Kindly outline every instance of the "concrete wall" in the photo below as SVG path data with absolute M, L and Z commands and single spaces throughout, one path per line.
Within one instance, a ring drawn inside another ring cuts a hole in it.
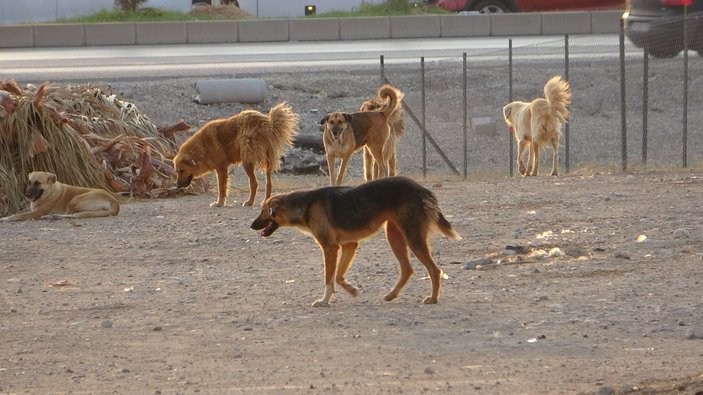
M 40 24 L 16 26 L 0 26 L 0 48 L 149 44 L 223 43 L 246 42 L 315 41 L 332 40 L 444 37 L 505 36 L 618 33 L 620 28 L 619 20 L 621 13 L 617 11 L 594 12 L 528 13 L 493 15 L 437 15 L 394 17 L 348 18 L 308 18 L 197 22 L 156 22 L 101 24 Z

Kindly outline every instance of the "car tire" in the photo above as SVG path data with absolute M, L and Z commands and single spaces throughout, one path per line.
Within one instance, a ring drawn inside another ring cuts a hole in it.
M 471 2 L 467 2 L 467 7 L 466 11 L 477 11 L 483 14 L 504 13 L 517 11 L 512 1 L 498 0 L 480 0 L 482 1 Z
M 681 48 L 671 47 L 649 47 L 648 51 L 650 55 L 656 58 L 672 58 L 678 55 L 682 50 Z

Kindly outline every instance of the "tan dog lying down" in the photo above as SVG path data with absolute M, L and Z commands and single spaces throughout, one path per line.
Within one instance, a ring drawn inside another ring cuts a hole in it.
M 57 218 L 86 218 L 116 216 L 119 212 L 119 203 L 111 194 L 104 190 L 74 186 L 57 182 L 56 175 L 46 172 L 31 172 L 28 177 L 28 183 L 25 194 L 26 198 L 31 201 L 30 211 L 0 218 L 2 222 L 37 219 L 50 214 Z

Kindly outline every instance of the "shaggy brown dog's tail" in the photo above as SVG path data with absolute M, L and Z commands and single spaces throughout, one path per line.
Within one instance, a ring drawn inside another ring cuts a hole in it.
M 569 115 L 568 106 L 570 103 L 571 92 L 569 83 L 561 79 L 561 76 L 554 76 L 544 85 L 544 94 L 551 107 L 553 115 L 558 118 L 562 122 L 567 122 Z
M 396 111 L 401 108 L 401 101 L 403 97 L 403 93 L 401 91 L 389 84 L 385 84 L 380 87 L 377 94 L 380 98 L 384 100 L 388 100 L 388 104 L 382 112 L 384 116 L 387 120 L 391 118 Z
M 242 160 L 256 163 L 264 170 L 269 168 L 276 172 L 280 166 L 280 158 L 286 149 L 292 146 L 294 138 L 297 133 L 299 117 L 286 102 L 282 102 L 271 108 L 268 115 L 252 111 L 247 113 L 249 117 L 247 124 L 242 132 L 245 138 L 241 154 Z

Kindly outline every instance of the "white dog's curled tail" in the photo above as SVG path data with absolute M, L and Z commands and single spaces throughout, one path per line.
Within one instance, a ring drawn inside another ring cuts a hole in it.
M 561 79 L 561 76 L 554 76 L 545 84 L 544 89 L 545 97 L 551 106 L 554 114 L 563 122 L 567 121 L 569 117 L 569 112 L 568 107 L 570 103 L 571 93 L 569 83 Z

